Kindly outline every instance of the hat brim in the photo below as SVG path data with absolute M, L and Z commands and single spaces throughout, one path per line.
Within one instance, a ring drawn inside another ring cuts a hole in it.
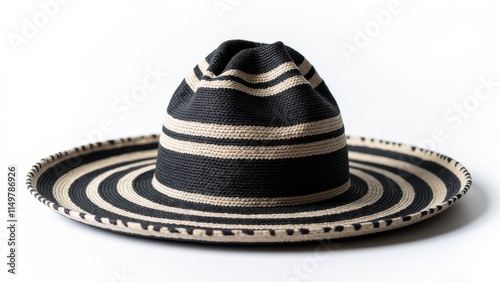
M 234 207 L 210 205 L 183 201 L 169 197 L 154 188 L 152 182 L 158 145 L 158 136 L 154 135 L 95 143 L 52 155 L 33 166 L 27 180 L 28 189 L 33 196 L 59 214 L 82 223 L 117 232 L 142 236 L 179 240 L 221 243 L 267 243 L 296 242 L 357 236 L 403 227 L 426 219 L 447 209 L 467 192 L 471 184 L 470 174 L 461 164 L 450 158 L 431 151 L 397 143 L 356 137 L 348 137 L 351 183 L 342 193 L 328 200 L 303 205 L 282 207 Z

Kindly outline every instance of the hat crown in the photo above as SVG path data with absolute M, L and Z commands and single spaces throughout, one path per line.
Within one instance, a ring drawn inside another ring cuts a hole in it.
M 153 186 L 162 193 L 181 200 L 211 205 L 258 207 L 296 205 L 325 200 L 345 191 L 350 186 L 347 150 L 342 119 L 336 101 L 312 65 L 299 53 L 280 42 L 265 44 L 239 40 L 226 41 L 198 64 L 182 82 L 174 94 L 168 107 L 160 140 Z

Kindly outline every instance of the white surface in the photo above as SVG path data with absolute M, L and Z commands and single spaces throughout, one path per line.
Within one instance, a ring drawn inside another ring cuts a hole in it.
M 364 30 L 371 25 L 376 12 L 388 9 L 389 1 L 338 1 L 328 5 L 321 1 L 279 1 L 213 0 L 198 1 L 70 1 L 59 8 L 47 22 L 16 48 L 9 40 L 15 35 L 22 36 L 24 16 L 33 23 L 33 16 L 45 13 L 38 1 L 3 1 L 0 5 L 0 76 L 2 144 L 1 148 L 0 181 L 4 188 L 6 165 L 17 164 L 19 168 L 19 253 L 18 276 L 8 275 L 5 267 L 6 229 L 1 227 L 1 281 L 288 281 L 345 281 L 465 281 L 498 280 L 497 267 L 499 219 L 498 164 L 500 137 L 500 85 L 493 86 L 491 94 L 474 105 L 473 96 L 483 77 L 492 76 L 493 81 L 500 81 L 499 6 L 493 1 L 401 1 L 390 9 L 393 13 L 390 21 L 348 60 L 341 50 L 344 43 L 354 45 L 357 28 Z M 98 137 L 105 139 L 159 132 L 166 107 L 174 89 L 197 62 L 224 40 L 238 38 L 264 42 L 282 41 L 307 57 L 326 81 L 340 105 L 348 134 L 374 137 L 431 147 L 460 161 L 471 171 L 474 183 L 470 192 L 452 208 L 438 217 L 405 229 L 371 237 L 342 241 L 326 252 L 319 244 L 282 247 L 224 247 L 139 239 L 103 231 L 76 223 L 54 213 L 39 203 L 24 188 L 24 177 L 33 163 L 46 156 Z M 139 102 L 125 109 L 120 99 L 142 84 L 148 67 L 169 73 Z M 463 118 L 453 111 L 453 106 L 470 103 Z M 112 123 L 110 129 L 95 135 L 101 123 Z M 0 194 L 2 218 L 5 214 L 6 192 Z M 302 278 L 292 273 L 295 265 L 303 270 Z

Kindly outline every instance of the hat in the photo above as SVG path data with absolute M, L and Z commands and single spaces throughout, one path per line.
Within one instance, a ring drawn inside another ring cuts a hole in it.
M 81 223 L 121 233 L 167 239 L 222 243 L 270 243 L 295 242 L 356 236 L 403 227 L 429 218 L 447 209 L 467 192 L 471 184 L 470 174 L 459 162 L 438 153 L 398 143 L 367 138 L 346 136 L 339 108 L 327 86 L 311 64 L 298 52 L 280 42 L 265 44 L 233 39 L 223 43 L 198 64 L 179 85 L 168 106 L 160 134 L 100 142 L 79 147 L 52 155 L 35 164 L 28 175 L 27 184 L 30 193 L 55 212 Z

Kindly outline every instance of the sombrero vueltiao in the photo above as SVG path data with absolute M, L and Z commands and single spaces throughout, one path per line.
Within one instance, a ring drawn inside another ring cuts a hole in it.
M 338 106 L 326 85 L 312 66 L 302 55 L 282 43 L 266 44 L 236 40 L 225 42 L 198 64 L 175 91 L 168 107 L 161 134 L 101 142 L 76 148 L 49 156 L 33 166 L 27 181 L 29 191 L 41 202 L 61 215 L 88 225 L 123 233 L 169 239 L 223 243 L 265 243 L 294 242 L 355 236 L 403 227 L 428 218 L 447 209 L 467 192 L 471 184 L 470 174 L 459 162 L 435 152 L 393 142 L 346 136 Z

